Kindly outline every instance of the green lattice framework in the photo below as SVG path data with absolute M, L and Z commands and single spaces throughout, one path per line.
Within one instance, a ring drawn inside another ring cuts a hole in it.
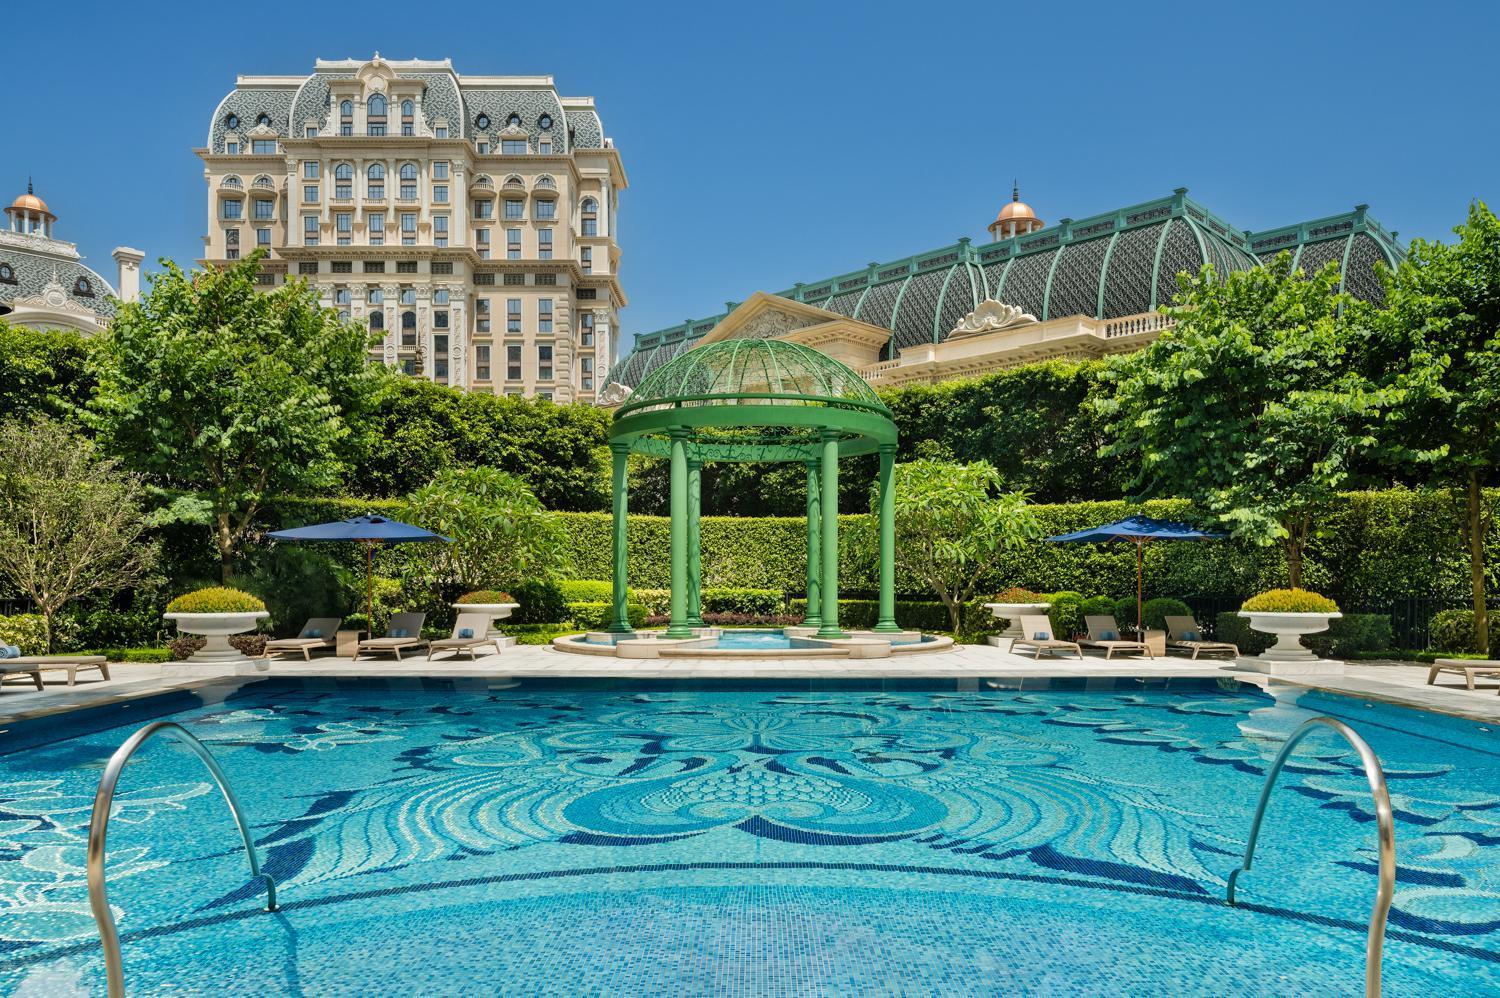
M 800 462 L 807 472 L 807 626 L 816 626 L 819 638 L 843 638 L 838 619 L 838 471 L 841 458 L 879 453 L 879 616 L 875 631 L 899 632 L 894 615 L 894 498 L 891 491 L 897 432 L 891 414 L 854 370 L 812 348 L 784 340 L 728 340 L 703 346 L 677 357 L 652 373 L 616 412 L 610 435 L 613 471 L 613 633 L 630 632 L 626 600 L 628 548 L 627 459 L 633 451 L 670 461 L 671 497 L 671 612 L 667 637 L 688 637 L 701 625 L 701 559 L 698 542 L 701 466 L 706 462 Z
M 1219 271 L 1250 268 L 1286 249 L 1308 270 L 1334 259 L 1342 263 L 1345 290 L 1371 300 L 1381 294 L 1372 266 L 1375 262 L 1395 263 L 1405 255 L 1394 235 L 1369 216 L 1366 205 L 1347 213 L 1259 232 L 1237 229 L 1178 190 L 1167 197 L 1075 221 L 1066 218 L 1038 232 L 976 247 L 966 238 L 950 246 L 777 292 L 781 295 L 893 329 L 886 356 L 913 342 L 939 342 L 957 319 L 988 296 L 1029 308 L 1040 320 L 1084 313 L 1102 319 L 1153 309 L 1166 304 L 1175 285 L 1175 267 L 1212 263 Z M 610 378 L 632 386 L 697 342 L 724 319 L 737 303 L 730 301 L 723 313 L 637 336 L 632 352 L 615 366 Z

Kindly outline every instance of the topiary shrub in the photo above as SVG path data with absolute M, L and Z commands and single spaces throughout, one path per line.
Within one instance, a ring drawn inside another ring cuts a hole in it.
M 547 580 L 532 580 L 513 587 L 512 591 L 519 606 L 513 613 L 511 619 L 520 624 L 561 623 L 568 619 L 566 600 L 562 594 L 557 583 Z
M 580 601 L 567 603 L 567 615 L 577 630 L 605 630 L 613 620 L 613 603 L 600 601 Z M 645 625 L 647 614 L 644 606 L 637 603 L 627 603 L 627 616 L 633 628 L 639 628 Z
M 1442 611 L 1434 615 L 1429 622 L 1429 647 L 1438 651 L 1455 653 L 1478 654 L 1479 649 L 1474 612 L 1470 610 L 1455 610 Z
M 1056 637 L 1063 638 L 1080 633 L 1084 630 L 1082 610 L 1085 600 L 1082 594 L 1074 591 L 1062 591 L 1043 595 L 1043 600 L 1051 605 L 1048 615 L 1053 627 L 1053 632 Z
M 1116 629 L 1122 623 L 1115 610 L 1116 602 L 1113 598 L 1105 596 L 1095 596 L 1085 600 L 1080 608 L 1081 616 L 1085 618 L 1094 615 L 1109 616 L 1115 621 Z
M 557 585 L 565 600 L 572 602 L 611 602 L 613 598 L 613 586 L 611 580 L 584 579 L 558 580 Z
M 167 613 L 203 613 L 214 614 L 264 612 L 266 608 L 264 602 L 259 598 L 242 590 L 226 587 L 210 587 L 193 591 L 176 597 L 167 606 Z
M 0 616 L 0 644 L 11 645 L 19 648 L 22 655 L 34 655 L 44 653 L 47 649 L 47 635 L 45 618 L 40 614 L 18 614 L 9 616 Z
M 1011 587 L 997 594 L 987 602 L 1017 604 L 1033 604 L 1047 602 L 1046 598 L 1039 594 L 1020 587 Z
M 1285 613 L 1338 613 L 1338 606 L 1333 600 L 1312 591 L 1300 589 L 1273 589 L 1260 593 L 1243 602 L 1241 609 L 1248 612 Z
M 454 601 L 456 605 L 493 604 L 501 604 L 518 602 L 510 593 L 498 590 L 477 590 L 463 594 Z
M 1135 627 L 1137 623 L 1138 606 L 1143 618 L 1143 605 L 1138 605 L 1137 599 L 1133 597 L 1123 597 L 1113 601 L 1113 613 L 1117 622 L 1123 626 Z
M 1143 624 L 1148 628 L 1162 630 L 1166 629 L 1165 616 L 1194 616 L 1191 608 L 1183 601 L 1173 598 L 1158 597 L 1146 601 L 1142 608 Z
M 785 593 L 778 589 L 738 587 L 708 587 L 703 590 L 701 596 L 701 607 L 703 612 L 761 615 L 775 615 L 785 611 Z

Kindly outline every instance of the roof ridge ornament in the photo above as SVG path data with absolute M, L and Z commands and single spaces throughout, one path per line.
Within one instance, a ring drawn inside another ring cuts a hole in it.
M 952 339 L 1000 331 L 1037 323 L 1038 319 L 1019 306 L 1004 303 L 994 299 L 986 299 L 959 321 L 946 337 Z

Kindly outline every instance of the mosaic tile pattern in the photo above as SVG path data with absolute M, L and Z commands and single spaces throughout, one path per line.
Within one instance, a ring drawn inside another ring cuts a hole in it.
M 1236 865 L 1264 769 L 1286 733 L 1312 712 L 1343 712 L 1385 759 L 1397 816 L 1401 871 L 1386 964 L 1389 993 L 1470 994 L 1500 985 L 1500 738 L 1475 724 L 1309 693 L 1295 706 L 1204 684 L 1093 681 L 1090 689 L 962 691 L 952 684 L 716 685 L 527 682 L 513 689 L 263 682 L 198 699 L 180 694 L 6 732 L 0 757 L 0 991 L 99 989 L 103 975 L 83 883 L 83 843 L 98 767 L 129 731 L 152 716 L 173 716 L 209 745 L 236 786 L 286 910 L 262 914 L 227 814 L 192 758 L 169 742 L 153 743 L 125 773 L 111 826 L 110 881 L 134 992 L 201 987 L 219 993 L 467 993 L 504 981 L 510 993 L 959 994 L 1036 990 L 1100 993 L 1357 993 L 1374 868 L 1369 794 L 1351 753 L 1335 742 L 1311 738 L 1288 767 L 1239 909 L 1222 905 L 1223 880 Z

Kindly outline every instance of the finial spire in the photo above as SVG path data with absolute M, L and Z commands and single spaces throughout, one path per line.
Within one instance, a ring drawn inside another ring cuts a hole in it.
M 31 175 L 28 175 L 28 183 L 27 194 L 30 195 L 34 194 L 32 179 Z
M 1019 192 L 1018 179 L 1013 179 L 1013 202 L 1019 202 Z

